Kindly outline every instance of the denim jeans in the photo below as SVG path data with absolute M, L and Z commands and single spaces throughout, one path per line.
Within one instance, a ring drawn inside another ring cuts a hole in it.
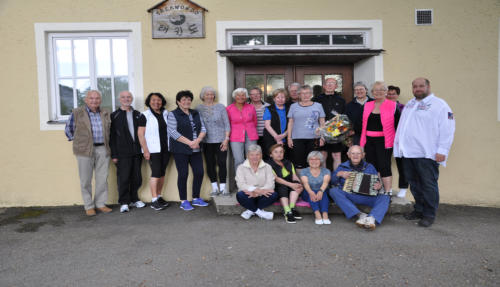
M 355 204 L 359 204 L 371 207 L 372 208 L 369 215 L 374 217 L 377 223 L 380 225 L 389 207 L 390 201 L 390 196 L 386 195 L 371 196 L 349 193 L 342 190 L 340 188 L 334 187 L 329 190 L 330 195 L 338 206 L 343 211 L 347 218 L 351 218 L 356 215 L 360 213 L 360 211 Z
M 416 212 L 422 213 L 424 217 L 435 218 L 439 203 L 439 190 L 438 185 L 439 169 L 439 165 L 435 160 L 424 158 L 403 158 L 403 165 L 404 173 L 409 183 L 410 190 L 415 200 L 414 208 Z
M 274 203 L 277 199 L 279 195 L 275 192 L 273 192 L 269 197 L 261 196 L 253 198 L 247 197 L 249 196 L 242 191 L 238 191 L 236 195 L 237 200 L 241 206 L 253 212 L 257 211 L 257 209 L 262 209 L 269 206 Z

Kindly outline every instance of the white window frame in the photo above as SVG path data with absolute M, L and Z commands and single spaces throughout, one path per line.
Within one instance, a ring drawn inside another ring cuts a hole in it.
M 55 86 L 55 81 L 52 77 L 54 70 L 53 64 L 55 64 L 52 53 L 52 36 L 56 33 L 71 35 L 90 33 L 98 33 L 109 32 L 111 37 L 117 33 L 121 33 L 128 34 L 129 61 L 128 65 L 129 69 L 129 88 L 134 95 L 135 108 L 139 110 L 143 109 L 144 96 L 143 91 L 142 50 L 141 22 L 106 22 L 102 23 L 34 23 L 37 62 L 40 130 L 63 130 L 65 125 L 65 121 L 54 121 L 57 110 L 57 90 Z
M 303 49 L 371 49 L 371 34 L 369 29 L 351 29 L 347 30 L 343 29 L 331 29 L 327 30 L 323 29 L 311 30 L 294 30 L 290 31 L 276 30 L 270 29 L 272 30 L 231 30 L 227 31 L 227 38 L 229 39 L 227 49 L 234 50 L 253 50 L 280 49 L 278 50 L 294 49 L 298 50 Z M 332 44 L 332 35 L 363 35 L 363 44 L 355 45 L 344 45 Z M 251 36 L 254 35 L 264 36 L 264 44 L 251 46 L 241 45 L 233 45 L 233 36 Z M 300 45 L 300 35 L 329 35 L 329 44 L 325 45 Z M 297 35 L 297 41 L 295 45 L 268 45 L 268 35 Z

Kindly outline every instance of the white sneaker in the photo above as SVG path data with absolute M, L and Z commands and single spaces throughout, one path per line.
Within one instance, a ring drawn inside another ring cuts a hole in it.
M 219 192 L 221 193 L 225 193 L 226 185 L 225 183 L 220 183 L 220 187 Z
M 139 201 L 132 203 L 129 205 L 137 208 L 142 208 L 146 206 L 147 205 L 143 202 L 139 200 Z
M 254 213 L 262 219 L 268 220 L 272 220 L 275 213 L 266 211 L 259 209 Z
M 331 223 L 332 222 L 328 219 L 323 219 L 323 224 L 326 225 L 330 225 Z
M 318 225 L 323 225 L 324 224 L 323 219 L 315 219 L 315 224 Z
M 405 198 L 407 190 L 408 189 L 400 189 L 397 195 L 398 198 Z
M 217 184 L 217 182 L 212 182 L 212 191 L 210 195 L 212 197 L 217 196 L 219 193 L 219 188 Z
M 241 212 L 241 217 L 245 219 L 246 220 L 250 219 L 255 213 L 250 210 L 246 209 L 248 210 L 245 210 L 242 214 Z
M 358 220 L 355 222 L 357 226 L 362 227 L 366 226 L 365 225 L 366 220 L 367 216 L 367 214 L 365 213 L 360 213 Z
M 129 212 L 129 208 L 127 204 L 123 204 L 122 206 L 121 204 L 120 211 L 122 213 Z
M 364 227 L 369 230 L 375 230 L 376 226 L 375 222 L 375 218 L 373 216 L 369 216 L 365 218 L 365 222 Z

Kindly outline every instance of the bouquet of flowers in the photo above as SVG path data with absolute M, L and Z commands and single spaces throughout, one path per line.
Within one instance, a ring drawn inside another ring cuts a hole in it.
M 326 122 L 324 127 L 319 129 L 319 135 L 328 143 L 338 143 L 342 142 L 348 146 L 351 139 L 352 138 L 348 136 L 348 132 L 352 129 L 352 124 L 347 115 L 341 114 L 337 114 L 331 119 Z

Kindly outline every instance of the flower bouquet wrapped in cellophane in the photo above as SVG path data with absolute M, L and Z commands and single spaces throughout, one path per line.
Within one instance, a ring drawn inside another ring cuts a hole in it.
M 350 146 L 350 142 L 353 141 L 349 135 L 349 131 L 352 130 L 352 124 L 347 115 L 341 114 L 337 114 L 331 119 L 326 122 L 324 127 L 318 129 L 319 135 L 328 143 L 344 143 L 346 146 Z

